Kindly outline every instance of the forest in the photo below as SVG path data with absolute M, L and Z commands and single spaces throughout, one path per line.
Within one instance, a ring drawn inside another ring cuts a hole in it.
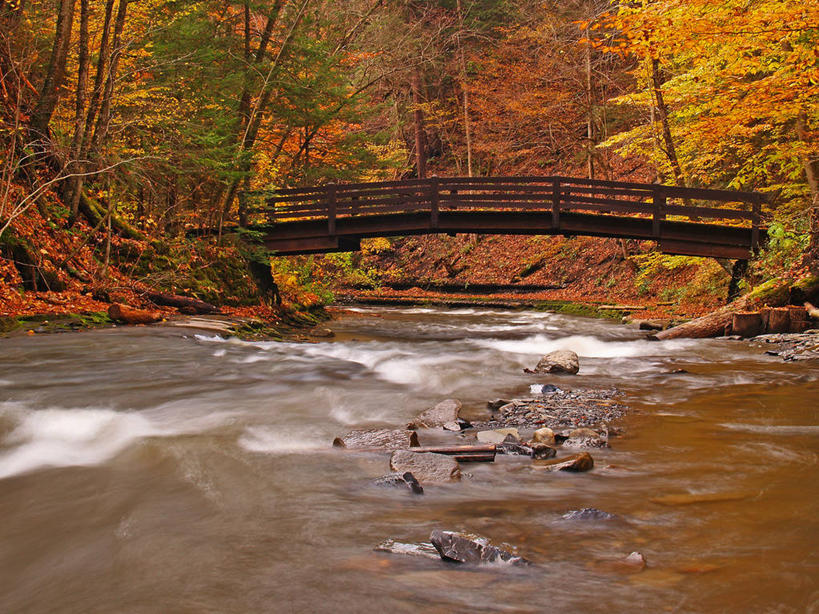
M 360 253 L 272 259 L 246 227 L 263 208 L 265 191 L 290 187 L 432 176 L 559 175 L 763 192 L 769 240 L 746 274 L 745 289 L 774 278 L 794 282 L 819 272 L 819 5 L 791 0 L 719 1 L 495 0 L 0 0 L 0 311 L 5 315 L 103 310 L 109 301 L 140 303 L 149 291 L 175 292 L 224 306 L 265 308 L 246 262 L 269 265 L 286 303 L 305 307 L 330 301 L 340 286 L 377 286 L 388 281 L 513 282 L 534 266 L 545 284 L 577 265 L 605 272 L 568 279 L 573 295 L 688 299 L 692 306 L 724 304 L 730 262 L 658 254 L 650 243 L 599 239 L 455 237 L 369 240 Z M 518 264 L 492 267 L 505 258 Z

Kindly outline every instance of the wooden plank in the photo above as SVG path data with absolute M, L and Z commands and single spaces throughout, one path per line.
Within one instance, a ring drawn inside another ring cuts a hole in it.
M 694 217 L 702 217 L 745 220 L 750 220 L 754 217 L 751 212 L 729 209 L 674 205 L 665 205 L 664 208 L 667 214 Z

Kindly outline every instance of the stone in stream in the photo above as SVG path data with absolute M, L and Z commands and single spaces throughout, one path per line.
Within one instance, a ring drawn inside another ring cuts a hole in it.
M 413 430 L 366 429 L 354 431 L 333 440 L 333 446 L 343 448 L 368 448 L 390 450 L 396 450 L 419 446 L 418 436 Z
M 579 357 L 575 352 L 568 350 L 558 350 L 549 353 L 542 357 L 535 368 L 533 373 L 554 373 L 577 374 L 579 370 Z
M 554 447 L 541 443 L 531 443 L 530 447 L 532 451 L 532 458 L 535 459 L 543 460 L 555 457 L 556 455 L 556 450 Z
M 423 488 L 415 477 L 411 472 L 404 472 L 403 474 L 399 473 L 392 473 L 376 479 L 373 483 L 375 486 L 386 487 L 393 487 L 408 488 L 413 494 L 423 494 Z
M 579 428 L 571 431 L 568 438 L 563 442 L 563 446 L 569 448 L 601 448 L 608 447 L 607 439 L 602 436 L 597 432 L 588 428 Z
M 542 427 L 534 431 L 533 436 L 533 441 L 539 443 L 545 444 L 550 446 L 555 444 L 555 436 L 554 431 L 550 428 L 546 427 Z
M 509 404 L 512 401 L 503 399 L 496 399 L 487 403 L 487 408 L 492 411 L 496 411 L 505 405 Z
M 407 426 L 408 429 L 429 428 L 443 427 L 447 430 L 460 431 L 459 414 L 462 404 L 457 399 L 447 399 L 428 409 L 418 415 L 414 421 Z
M 457 461 L 450 456 L 432 453 L 419 453 L 406 450 L 398 450 L 392 453 L 390 461 L 390 467 L 392 471 L 400 473 L 410 472 L 420 483 L 440 483 L 460 480 L 461 476 L 460 467 Z
M 530 565 L 529 561 L 504 548 L 492 545 L 487 538 L 471 534 L 434 529 L 430 536 L 430 541 L 437 551 L 442 559 L 459 563 L 472 564 L 501 563 L 519 566 Z
M 561 519 L 568 520 L 592 521 L 611 520 L 616 519 L 616 515 L 594 508 L 585 508 L 578 510 L 572 510 L 562 515 Z
M 520 456 L 526 456 L 533 457 L 533 450 L 532 448 L 517 441 L 510 441 L 504 440 L 504 441 L 496 445 L 496 453 L 501 455 Z M 513 436 L 507 436 L 508 440 Z
M 399 542 L 392 539 L 388 539 L 375 547 L 375 551 L 385 552 L 404 555 L 415 556 L 439 560 L 440 556 L 435 547 L 430 543 L 420 543 L 416 544 Z
M 588 452 L 583 452 L 571 456 L 543 461 L 539 460 L 533 461 L 532 466 L 534 468 L 549 471 L 559 471 L 582 472 L 592 469 L 594 465 L 593 459 Z
M 503 428 L 489 431 L 479 431 L 476 436 L 479 442 L 490 444 L 499 444 L 505 441 L 508 436 L 510 435 L 514 437 L 516 441 L 520 441 L 520 434 L 516 428 Z

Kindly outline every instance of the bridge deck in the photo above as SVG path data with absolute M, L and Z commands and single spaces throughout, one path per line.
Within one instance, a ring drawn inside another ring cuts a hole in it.
M 330 185 L 320 187 L 279 190 L 268 199 L 266 245 L 281 255 L 358 250 L 362 238 L 384 236 L 438 233 L 525 234 L 583 235 L 654 240 L 665 253 L 745 259 L 758 247 L 760 239 L 760 205 L 764 198 L 760 193 L 704 189 L 559 177 L 432 178 L 423 180 Z M 718 202 L 719 208 L 703 204 Z

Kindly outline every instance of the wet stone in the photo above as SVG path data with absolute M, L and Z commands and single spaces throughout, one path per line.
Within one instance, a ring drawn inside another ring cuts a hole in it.
M 388 539 L 375 547 L 374 551 L 386 552 L 394 554 L 413 556 L 439 560 L 440 556 L 435 547 L 430 543 L 416 543 L 418 544 L 399 542 L 392 539 Z
M 430 408 L 419 414 L 413 422 L 408 425 L 409 429 L 424 428 L 434 428 L 443 427 L 452 430 L 460 429 L 458 422 L 460 410 L 462 406 L 461 402 L 455 399 L 447 399 Z
M 555 457 L 556 455 L 556 449 L 548 445 L 541 443 L 530 444 L 533 459 L 538 459 L 543 460 Z
M 504 442 L 510 434 L 513 438 L 513 441 L 520 441 L 520 436 L 518 430 L 515 428 L 504 428 L 488 431 L 479 431 L 476 436 L 479 442 L 490 444 L 498 444 Z
M 562 519 L 566 520 L 589 521 L 604 521 L 616 519 L 616 515 L 594 508 L 583 508 L 579 510 L 572 510 L 562 515 Z
M 403 474 L 409 471 L 421 483 L 440 483 L 460 480 L 461 476 L 460 467 L 457 461 L 450 456 L 431 453 L 418 453 L 407 450 L 398 450 L 393 453 L 390 460 L 390 470 Z
M 579 357 L 575 352 L 568 350 L 558 350 L 549 353 L 542 357 L 535 368 L 533 373 L 548 373 L 577 374 L 579 370 Z
M 517 555 L 509 549 L 503 547 L 493 546 L 487 538 L 471 534 L 440 530 L 436 529 L 431 532 L 430 540 L 442 559 L 465 564 L 495 564 L 500 563 L 519 566 L 530 565 L 529 561 Z
M 587 428 L 575 429 L 569 433 L 569 437 L 563 442 L 563 446 L 569 448 L 603 448 L 608 447 L 607 439 L 599 433 Z
M 408 430 L 366 429 L 353 431 L 333 441 L 333 446 L 343 448 L 365 448 L 391 450 L 396 450 L 419 446 L 418 436 L 414 431 Z
M 403 474 L 399 473 L 393 473 L 380 477 L 373 481 L 373 485 L 380 487 L 405 488 L 410 490 L 413 494 L 423 494 L 423 488 L 415 477 L 411 472 L 404 472 Z
M 578 454 L 562 458 L 542 461 L 539 460 L 533 461 L 532 468 L 548 471 L 558 471 L 583 472 L 591 470 L 594 465 L 593 459 L 588 452 L 583 452 Z
M 532 448 L 518 442 L 512 441 L 505 441 L 496 445 L 496 453 L 501 455 L 520 456 L 526 456 L 531 457 L 533 456 L 533 452 Z

